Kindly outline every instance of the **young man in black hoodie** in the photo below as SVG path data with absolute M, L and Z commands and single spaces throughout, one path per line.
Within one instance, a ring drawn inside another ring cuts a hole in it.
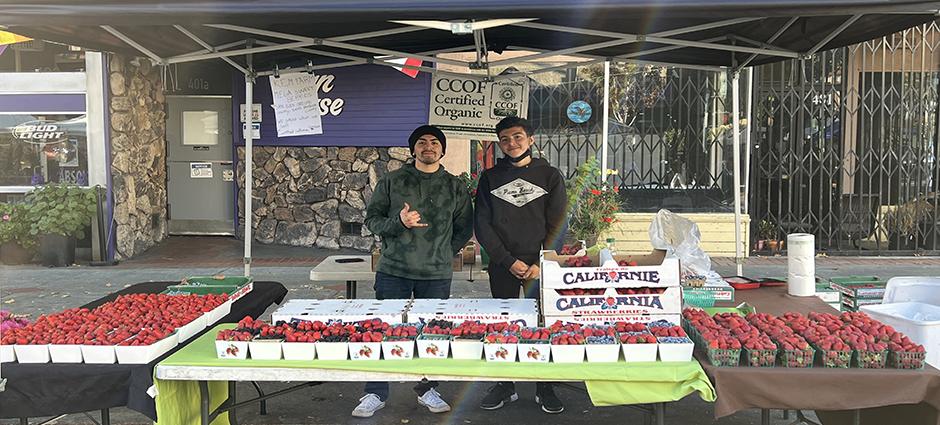
M 539 258 L 540 249 L 554 249 L 559 242 L 567 208 L 567 201 L 564 180 L 560 171 L 541 158 L 532 158 L 533 130 L 527 120 L 516 117 L 506 117 L 497 124 L 498 145 L 504 155 L 492 169 L 484 171 L 480 178 L 476 198 L 474 227 L 477 239 L 490 256 L 488 272 L 492 296 L 496 298 L 518 298 L 522 289 L 524 298 L 538 298 Z M 501 382 L 491 388 L 479 407 L 488 410 L 500 409 L 504 404 L 518 399 L 513 382 Z M 556 396 L 551 383 L 538 383 L 536 389 L 536 401 L 546 413 L 561 413 L 565 408 Z

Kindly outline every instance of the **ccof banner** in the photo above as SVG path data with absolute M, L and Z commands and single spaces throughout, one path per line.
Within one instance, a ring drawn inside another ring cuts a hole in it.
M 432 80 L 429 114 L 429 123 L 438 127 L 448 134 L 473 138 L 484 137 L 489 140 L 495 139 L 494 128 L 499 121 L 508 116 L 518 116 L 526 118 L 528 110 L 529 84 L 526 76 L 516 78 L 496 81 L 485 81 L 483 77 L 467 76 L 436 75 Z

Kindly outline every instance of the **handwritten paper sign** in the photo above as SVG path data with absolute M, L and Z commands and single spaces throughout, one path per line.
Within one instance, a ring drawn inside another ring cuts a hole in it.
M 317 90 L 316 79 L 315 75 L 304 73 L 283 74 L 279 78 L 269 77 L 271 88 L 278 137 L 283 137 L 322 134 L 322 125 Z

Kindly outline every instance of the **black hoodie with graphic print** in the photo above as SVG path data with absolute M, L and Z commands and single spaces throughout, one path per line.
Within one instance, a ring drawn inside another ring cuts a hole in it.
M 476 195 L 474 228 L 476 237 L 490 256 L 492 262 L 509 269 L 517 258 L 528 264 L 538 260 L 539 250 L 555 248 L 566 217 L 567 201 L 564 180 L 559 170 L 553 167 L 544 159 L 534 157 L 527 166 L 516 167 L 506 158 L 501 158 L 493 168 L 484 171 L 480 178 Z

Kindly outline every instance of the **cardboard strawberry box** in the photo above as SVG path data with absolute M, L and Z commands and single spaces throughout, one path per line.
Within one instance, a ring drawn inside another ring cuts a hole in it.
M 272 315 L 272 322 L 311 321 L 321 321 L 325 323 L 337 320 L 348 323 L 378 318 L 389 324 L 398 324 L 403 322 L 405 312 L 411 301 L 404 299 L 382 300 L 356 299 L 358 300 L 294 300 L 277 309 Z
M 594 255 L 583 256 L 561 255 L 549 250 L 542 251 L 540 261 L 542 288 L 564 289 L 569 288 L 598 288 L 617 287 L 622 288 L 645 287 L 676 287 L 680 285 L 679 259 L 665 257 L 665 251 L 655 251 L 647 255 L 612 255 L 605 249 Z M 583 259 L 591 260 L 585 265 Z M 635 266 L 619 264 L 636 264 Z
M 381 342 L 383 354 L 385 360 L 409 360 L 414 357 L 415 343 L 411 338 L 406 340 L 388 341 Z
M 534 326 L 538 324 L 539 314 L 536 300 L 532 299 L 415 299 L 407 312 L 407 321 L 425 323 L 433 319 L 448 320 L 458 323 L 469 320 L 474 320 L 483 323 L 491 323 L 504 322 L 517 323 L 523 326 Z
M 562 289 L 541 287 L 543 313 L 547 316 L 574 315 L 589 316 L 648 315 L 675 314 L 680 314 L 682 305 L 681 287 L 653 288 L 643 288 L 644 293 L 634 293 L 634 288 L 598 288 L 588 293 L 582 293 L 582 288 Z
M 5 363 L 12 362 L 16 361 L 16 357 L 13 345 L 0 345 L 0 363 Z
M 544 319 L 547 326 L 558 321 L 566 323 L 594 324 L 601 325 L 613 325 L 617 322 L 638 323 L 647 323 L 664 320 L 674 323 L 680 323 L 681 314 L 629 314 L 617 313 L 619 314 L 603 315 L 577 314 L 551 315 L 546 314 Z

